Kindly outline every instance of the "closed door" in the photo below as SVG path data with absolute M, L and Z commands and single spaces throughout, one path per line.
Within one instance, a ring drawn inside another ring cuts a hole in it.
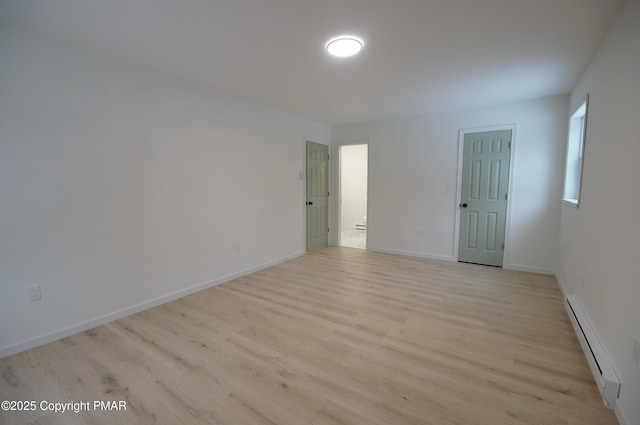
M 329 195 L 328 186 L 328 146 L 308 141 L 306 144 L 306 199 L 307 221 L 307 252 L 324 247 L 328 246 L 328 199 Z
M 508 178 L 510 162 L 511 130 L 503 130 L 478 133 L 469 133 L 464 136 L 463 156 L 462 191 L 460 207 L 459 248 L 459 261 L 496 266 L 503 266 L 507 203 Z

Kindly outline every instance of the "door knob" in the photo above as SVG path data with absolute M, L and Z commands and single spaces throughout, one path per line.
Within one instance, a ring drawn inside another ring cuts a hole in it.
M 466 208 L 467 208 L 468 204 L 467 203 L 463 203 L 459 205 L 461 206 L 459 207 Z
M 313 202 L 312 201 L 308 201 L 307 200 L 306 205 L 313 205 Z

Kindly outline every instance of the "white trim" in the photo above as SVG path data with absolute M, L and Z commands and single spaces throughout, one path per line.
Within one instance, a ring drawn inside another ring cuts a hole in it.
M 617 419 L 619 423 L 619 425 L 631 425 L 631 422 L 626 415 L 622 406 L 622 402 L 619 398 L 616 402 L 614 410 Z
M 397 250 L 374 247 L 369 247 L 368 250 L 372 252 L 376 252 L 396 255 L 421 258 L 435 260 L 451 262 L 455 262 L 458 260 L 451 256 L 446 256 L 442 255 L 411 251 L 401 250 Z
M 576 208 L 580 207 L 579 206 L 578 200 L 574 199 L 562 199 L 562 203 L 565 205 L 570 206 Z
M 361 140 L 346 141 L 336 143 L 337 169 L 337 181 L 335 190 L 337 194 L 336 210 L 336 246 L 341 246 L 341 234 L 342 224 L 341 220 L 342 204 L 342 195 L 341 191 L 342 181 L 342 163 L 341 148 L 344 146 L 348 146 L 367 145 L 367 200 L 366 211 L 367 221 L 365 231 L 365 242 L 366 240 L 365 250 L 368 250 L 369 245 L 370 211 L 369 195 L 370 189 L 370 174 L 369 170 L 370 160 L 370 139 L 363 139 Z
M 464 140 L 466 134 L 492 131 L 511 130 L 511 134 L 510 165 L 509 169 L 507 206 L 505 228 L 505 249 L 503 255 L 503 268 L 509 263 L 511 240 L 510 242 L 511 212 L 511 203 L 513 199 L 513 181 L 515 166 L 515 153 L 517 146 L 517 124 L 507 124 L 503 125 L 459 129 L 458 152 L 457 181 L 455 209 L 454 234 L 454 248 L 453 257 L 456 262 L 459 257 L 460 210 L 462 183 Z M 546 274 L 554 274 L 552 272 Z
M 507 265 L 503 265 L 504 270 L 510 270 L 526 272 L 539 274 L 552 275 L 556 275 L 554 270 L 530 266 L 514 264 L 509 264 Z
M 565 149 L 565 159 L 563 193 L 563 200 L 579 208 L 580 204 L 584 169 L 584 158 L 586 147 L 586 141 L 588 126 L 589 104 L 590 96 L 588 92 L 583 100 L 580 104 L 569 116 L 567 131 L 567 137 Z M 572 145 L 572 127 L 573 119 L 582 118 L 582 126 L 581 133 L 577 142 L 579 144 L 580 160 L 579 173 L 577 181 L 576 199 L 566 198 L 569 156 L 569 149 Z
M 255 272 L 290 260 L 306 254 L 303 252 L 295 252 L 295 253 L 282 257 L 251 267 L 205 282 L 183 289 L 110 313 L 91 319 L 54 331 L 32 338 L 8 345 L 0 348 L 0 358 L 2 358 L 84 331 L 122 318 L 186 296 L 227 282 Z
M 566 300 L 566 299 L 569 295 L 569 293 L 566 286 L 565 285 L 558 272 L 556 271 L 554 274 L 554 275 L 563 295 L 565 302 Z

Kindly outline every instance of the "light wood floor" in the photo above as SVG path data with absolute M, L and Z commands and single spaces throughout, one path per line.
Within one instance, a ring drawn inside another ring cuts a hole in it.
M 0 399 L 60 402 L 95 400 L 126 400 L 126 412 L 89 412 L 57 414 L 39 411 L 29 414 L 0 412 L 1 424 L 250 424 L 297 425 L 374 424 L 493 425 L 522 424 L 553 425 L 617 424 L 614 413 L 604 408 L 562 304 L 562 295 L 553 277 L 476 266 L 378 254 L 350 248 L 327 248 L 205 291 L 59 341 L 0 360 Z

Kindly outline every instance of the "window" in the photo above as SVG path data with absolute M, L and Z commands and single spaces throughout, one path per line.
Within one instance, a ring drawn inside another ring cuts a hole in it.
M 580 197 L 586 133 L 587 125 L 587 117 L 589 97 L 588 94 L 586 99 L 575 111 L 571 116 L 569 122 L 569 128 L 565 174 L 564 201 L 569 203 L 578 207 L 580 202 Z

